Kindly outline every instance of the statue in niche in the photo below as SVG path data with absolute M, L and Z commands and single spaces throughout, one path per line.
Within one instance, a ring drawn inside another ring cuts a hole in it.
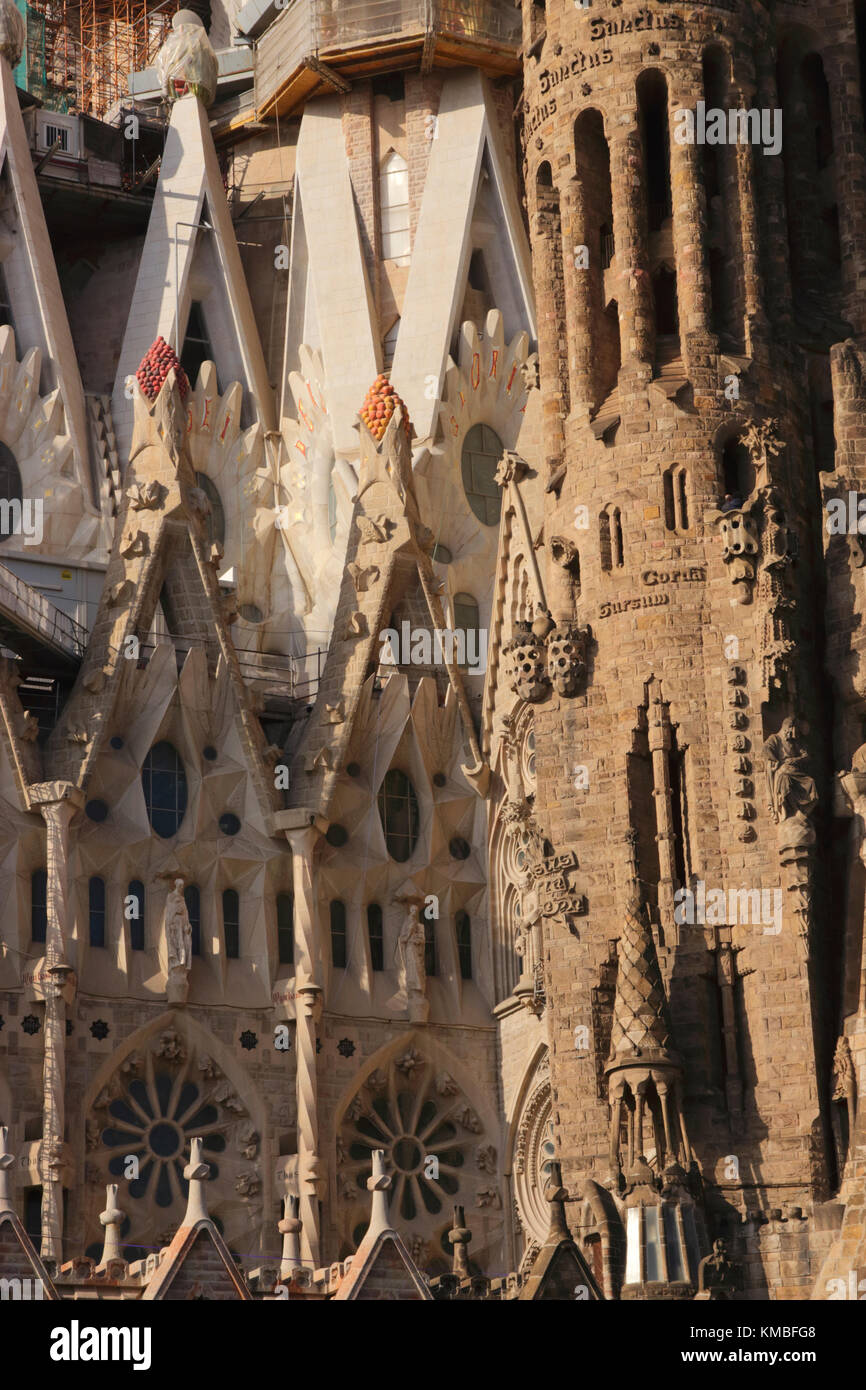
M 398 939 L 395 952 L 395 961 L 398 977 L 398 990 L 392 1001 L 393 1005 L 402 1011 L 408 1009 L 409 1017 L 412 1022 L 425 1022 L 429 1012 L 429 1004 L 426 997 L 427 976 L 425 960 L 426 937 L 424 924 L 419 914 L 425 899 L 413 898 L 407 901 L 408 914 Z
M 168 958 L 168 998 L 171 1003 L 185 1003 L 188 991 L 188 977 L 191 966 L 192 948 L 191 928 L 186 904 L 183 895 L 184 880 L 178 877 L 167 897 L 164 918 L 164 927 Z
M 721 1301 L 730 1301 L 741 1286 L 741 1267 L 728 1258 L 726 1242 L 722 1239 L 715 1239 L 713 1246 L 713 1253 L 705 1257 L 699 1262 L 698 1271 L 699 1290 L 696 1296 L 696 1300 Z
M 764 743 L 770 801 L 770 811 L 776 824 L 792 821 L 797 822 L 804 830 L 808 829 L 808 817 L 812 815 L 819 801 L 816 783 L 807 770 L 808 755 L 801 743 L 796 720 L 790 716 L 784 721 L 778 734 L 770 736 Z

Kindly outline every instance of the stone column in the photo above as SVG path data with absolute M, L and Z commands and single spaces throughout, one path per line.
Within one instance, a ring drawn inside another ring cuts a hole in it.
M 707 355 L 718 346 L 712 331 L 712 302 L 707 243 L 708 224 L 700 148 L 695 142 L 681 144 L 672 138 L 670 148 L 674 247 L 681 349 L 687 371 L 690 375 L 695 366 L 706 365 Z M 669 123 L 672 133 L 677 127 L 672 113 L 679 108 L 694 110 L 704 94 L 699 75 L 689 74 L 693 79 L 678 86 L 676 99 L 671 101 Z
M 651 374 L 655 345 L 655 317 L 647 247 L 647 211 L 645 205 L 641 139 L 637 124 L 615 129 L 610 142 L 614 240 L 620 273 L 617 289 L 623 368 L 636 369 L 641 380 L 648 380 Z
M 320 1229 L 319 1206 L 323 1185 L 323 1167 L 319 1152 L 317 1061 L 317 1040 L 322 1004 L 316 922 L 316 904 L 313 881 L 313 858 L 320 831 L 315 825 L 286 831 L 293 857 L 293 868 L 296 994 L 297 999 L 296 1040 L 299 1211 L 303 1256 L 315 1268 L 320 1258 Z
M 827 50 L 823 55 L 829 98 L 834 146 L 835 183 L 842 260 L 843 316 L 851 324 L 858 335 L 866 332 L 866 295 L 864 291 L 864 263 L 866 259 L 866 167 L 860 93 L 855 58 L 850 46 Z
M 668 756 L 670 748 L 670 728 L 657 686 L 651 694 L 648 715 L 648 743 L 652 761 L 659 869 L 658 900 L 659 910 L 666 927 L 673 922 L 675 867 L 673 822 L 672 818 L 670 773 Z
M 44 995 L 43 1128 L 40 1162 L 43 1191 L 41 1219 L 41 1255 L 44 1261 L 60 1266 L 63 1258 L 63 1184 L 65 1163 L 65 1065 L 66 1007 L 74 997 L 74 977 L 67 956 L 67 940 L 71 923 L 69 901 L 69 825 L 75 813 L 83 803 L 82 793 L 70 783 L 38 784 L 31 788 L 31 807 L 40 811 L 46 824 L 47 912 Z
M 530 191 L 533 235 L 533 271 L 537 310 L 539 357 L 541 372 L 548 385 L 543 397 L 544 446 L 548 464 L 558 463 L 562 459 L 564 445 L 563 422 L 569 412 L 568 349 L 562 255 L 562 222 L 558 189 L 547 186 L 537 186 Z
M 603 276 L 600 264 L 593 264 L 593 257 L 600 260 L 601 250 L 590 235 L 586 213 L 584 192 L 579 180 L 575 176 L 565 183 L 560 195 L 562 214 L 563 261 L 571 409 L 570 419 L 586 424 L 594 404 L 593 373 L 593 280 Z M 589 262 L 585 267 L 574 262 L 581 247 L 587 247 Z

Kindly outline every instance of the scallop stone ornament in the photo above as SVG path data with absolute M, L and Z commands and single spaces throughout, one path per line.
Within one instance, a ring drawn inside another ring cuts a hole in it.
M 168 101 L 172 102 L 189 93 L 198 97 L 206 107 L 213 103 L 217 91 L 218 61 L 201 19 L 191 10 L 179 10 L 172 19 L 172 31 L 157 54 L 156 65 L 161 87 Z
M 25 20 L 13 0 L 0 0 L 0 55 L 6 58 L 11 67 L 15 67 L 20 60 L 24 47 L 26 32 Z

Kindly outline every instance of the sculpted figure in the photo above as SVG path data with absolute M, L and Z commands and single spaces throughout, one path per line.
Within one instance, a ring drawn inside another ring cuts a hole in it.
M 179 970 L 189 971 L 191 964 L 191 928 L 187 909 L 183 894 L 183 879 L 175 879 L 175 885 L 167 897 L 164 920 L 168 954 L 169 973 Z
M 730 1301 L 740 1286 L 740 1267 L 728 1258 L 725 1240 L 717 1239 L 713 1245 L 713 1253 L 700 1261 L 698 1269 L 699 1292 L 696 1298 L 715 1301 Z
M 424 993 L 426 989 L 425 944 L 425 928 L 419 917 L 419 906 L 413 902 L 409 907 L 408 917 L 398 939 L 396 951 L 396 960 L 400 990 L 405 992 L 410 996 L 414 993 Z
M 795 718 L 788 718 L 783 723 L 779 733 L 767 739 L 763 747 L 766 759 L 771 813 L 776 824 L 797 817 L 802 820 L 809 816 L 818 804 L 817 784 L 807 770 L 808 756 L 800 741 Z

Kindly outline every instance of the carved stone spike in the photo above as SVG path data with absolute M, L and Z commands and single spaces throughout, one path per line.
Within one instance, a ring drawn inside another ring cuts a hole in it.
M 378 566 L 363 566 L 353 562 L 347 568 L 352 579 L 356 594 L 368 591 L 379 579 L 380 571 Z
M 160 508 L 167 493 L 167 489 L 157 480 L 153 479 L 141 484 L 133 484 L 129 490 L 131 509 L 135 511 L 148 510 L 155 510 Z
M 144 558 L 150 553 L 150 539 L 145 531 L 131 529 L 125 533 L 121 547 L 119 552 L 126 558 Z

